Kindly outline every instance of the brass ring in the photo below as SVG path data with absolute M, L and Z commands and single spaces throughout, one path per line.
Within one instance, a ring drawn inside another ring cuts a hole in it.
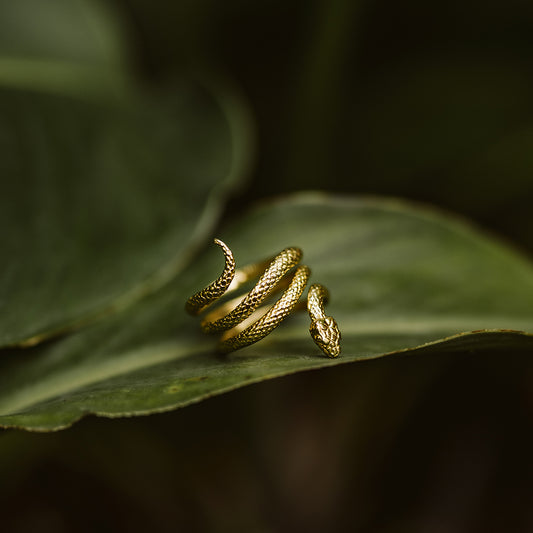
M 193 315 L 198 315 L 222 296 L 237 289 L 250 280 L 259 277 L 258 281 L 248 293 L 225 303 L 206 314 L 201 323 L 202 330 L 207 333 L 223 332 L 218 347 L 220 352 L 227 353 L 252 344 L 262 339 L 278 326 L 290 313 L 303 307 L 298 302 L 307 284 L 311 272 L 307 266 L 298 264 L 303 254 L 300 248 L 294 247 L 286 248 L 274 257 L 236 270 L 236 264 L 232 253 L 228 246 L 219 239 L 213 240 L 223 251 L 225 258 L 224 270 L 215 281 L 189 298 L 185 306 L 187 312 Z M 309 287 L 307 302 L 307 309 L 311 318 L 310 333 L 314 341 L 327 357 L 334 358 L 340 355 L 340 332 L 335 320 L 325 314 L 324 307 L 329 297 L 327 289 L 319 284 L 314 284 Z M 265 299 L 275 292 L 284 289 L 283 295 L 265 312 L 260 306 Z

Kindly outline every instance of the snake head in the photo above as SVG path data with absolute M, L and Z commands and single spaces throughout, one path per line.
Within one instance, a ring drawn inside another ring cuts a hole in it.
M 312 321 L 310 328 L 310 333 L 313 339 L 318 346 L 329 358 L 334 358 L 340 355 L 340 342 L 341 335 L 337 324 L 333 317 L 327 316 L 326 317 Z

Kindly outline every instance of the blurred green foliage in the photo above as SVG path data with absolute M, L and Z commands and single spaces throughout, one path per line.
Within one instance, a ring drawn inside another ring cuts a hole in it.
M 460 212 L 531 249 L 532 222 L 529 213 L 532 192 L 531 127 L 533 112 L 530 95 L 533 79 L 531 63 L 533 7 L 529 1 L 514 0 L 505 4 L 475 0 L 436 4 L 415 0 L 399 3 L 392 0 L 339 0 L 306 2 L 298 1 L 260 0 L 256 2 L 200 0 L 183 2 L 120 0 L 130 16 L 132 31 L 138 35 L 138 63 L 143 73 L 158 80 L 183 69 L 221 71 L 241 85 L 255 113 L 259 134 L 259 149 L 255 176 L 245 196 L 246 200 L 306 188 L 404 196 L 430 202 Z
M 165 87 L 182 72 L 223 76 L 243 89 L 255 116 L 259 147 L 252 179 L 227 208 L 226 217 L 231 218 L 256 199 L 305 188 L 404 196 L 458 211 L 531 251 L 533 247 L 531 207 L 533 156 L 532 103 L 533 4 L 528 0 L 448 2 L 373 0 L 289 1 L 143 0 L 29 2 L 0 0 L 0 85 L 92 95 L 111 85 L 120 99 L 127 93 L 131 77 L 141 84 Z M 375 361 L 339 367 L 261 384 L 179 412 L 145 419 L 115 421 L 87 420 L 68 432 L 43 436 L 4 431 L 0 436 L 1 517 L 4 531 L 231 531 L 264 532 L 324 531 L 401 532 L 406 531 L 531 532 L 533 417 L 531 354 L 495 350 L 487 352 Z

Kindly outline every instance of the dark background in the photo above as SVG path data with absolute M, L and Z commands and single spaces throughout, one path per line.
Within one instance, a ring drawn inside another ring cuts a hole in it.
M 165 1 L 118 0 L 135 45 L 134 63 L 145 79 L 162 81 L 186 70 L 218 72 L 234 81 L 243 91 L 254 113 L 258 134 L 258 148 L 254 178 L 244 193 L 247 200 L 301 189 L 316 188 L 339 192 L 396 195 L 426 201 L 461 213 L 529 248 L 533 245 L 530 209 L 533 161 L 533 103 L 530 95 L 533 87 L 533 3 L 523 0 L 505 2 L 459 1 L 440 2 L 376 0 L 289 1 L 259 0 L 254 2 L 205 0 Z
M 2 531 L 118 531 L 311 532 L 336 531 L 375 532 L 533 532 L 532 354 L 491 351 L 432 357 L 404 356 L 311 372 L 254 386 L 172 413 L 128 420 L 85 419 L 70 430 L 45 436 L 6 431 L 0 440 Z M 244 206 L 262 198 L 303 189 L 321 189 L 346 194 L 383 194 L 423 201 L 466 216 L 530 254 L 533 248 L 531 205 L 533 158 L 533 3 L 527 0 L 442 2 L 375 0 L 286 1 L 202 0 L 115 0 L 116 13 L 132 43 L 131 64 L 142 83 L 162 86 L 183 73 L 213 73 L 232 82 L 243 93 L 253 113 L 257 133 L 255 162 L 250 179 L 226 208 L 225 218 L 235 217 Z

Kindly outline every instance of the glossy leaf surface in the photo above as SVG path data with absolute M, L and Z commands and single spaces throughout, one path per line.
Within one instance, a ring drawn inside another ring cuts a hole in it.
M 31 344 L 109 311 L 129 305 L 142 295 L 165 283 L 181 269 L 187 257 L 212 227 L 226 192 L 237 183 L 243 172 L 247 137 L 241 107 L 227 95 L 211 93 L 202 86 L 185 84 L 175 86 L 172 94 L 158 99 L 146 98 L 138 105 L 112 105 L 30 92 L 3 90 L 0 94 L 0 173 L 2 177 L 0 188 L 0 346 L 22 343 Z
M 183 303 L 188 296 L 214 279 L 223 268 L 219 248 L 211 244 L 173 283 L 124 312 L 59 341 L 28 351 L 3 352 L 0 371 L 0 424 L 37 430 L 50 430 L 65 427 L 88 413 L 112 417 L 153 413 L 173 409 L 243 385 L 303 370 L 357 361 L 415 349 L 429 356 L 436 352 L 484 349 L 492 347 L 523 348 L 533 346 L 531 334 L 511 330 L 532 331 L 533 267 L 523 257 L 459 221 L 423 208 L 392 201 L 371 199 L 342 199 L 316 195 L 301 195 L 250 211 L 218 235 L 233 249 L 238 266 L 270 255 L 288 245 L 298 245 L 304 249 L 304 263 L 312 268 L 312 280 L 325 284 L 333 295 L 327 311 L 337 319 L 343 335 L 341 357 L 332 361 L 323 357 L 308 335 L 308 319 L 303 313 L 290 317 L 281 327 L 259 343 L 224 357 L 214 353 L 215 339 L 203 336 L 197 320 L 184 314 Z

